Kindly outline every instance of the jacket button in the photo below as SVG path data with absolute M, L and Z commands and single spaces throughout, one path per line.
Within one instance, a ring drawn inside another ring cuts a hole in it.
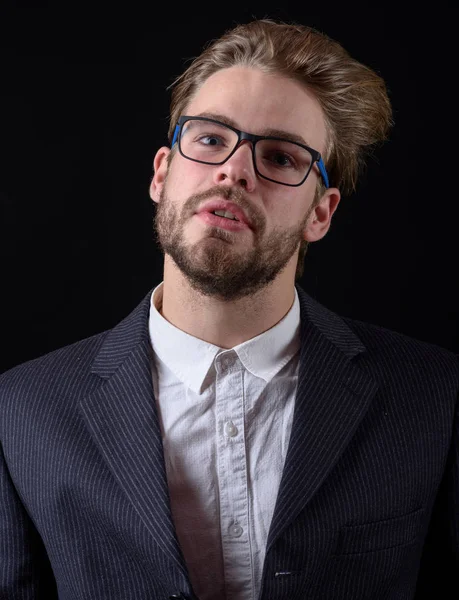
M 169 598 L 169 600 L 186 600 L 186 596 L 179 592 L 180 593 L 170 595 Z

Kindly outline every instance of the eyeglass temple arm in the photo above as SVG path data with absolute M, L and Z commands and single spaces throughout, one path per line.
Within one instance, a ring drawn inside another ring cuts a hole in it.
M 322 157 L 319 157 L 321 158 L 317 161 L 320 172 L 324 181 L 326 188 L 329 188 L 329 180 Z
M 171 148 L 172 148 L 177 140 L 178 133 L 180 128 L 179 125 L 176 125 L 174 132 L 173 139 L 172 138 Z

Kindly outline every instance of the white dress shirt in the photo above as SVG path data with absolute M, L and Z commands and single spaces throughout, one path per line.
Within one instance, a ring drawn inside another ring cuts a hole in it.
M 163 285 L 162 281 L 153 291 L 149 322 L 149 329 L 154 359 L 152 367 L 153 386 L 161 423 L 172 516 L 194 590 L 200 600 L 256 600 L 259 594 L 267 540 L 289 442 L 297 384 L 300 341 L 300 308 L 296 288 L 294 303 L 284 318 L 269 330 L 231 349 L 223 349 L 184 332 L 167 321 L 161 314 Z

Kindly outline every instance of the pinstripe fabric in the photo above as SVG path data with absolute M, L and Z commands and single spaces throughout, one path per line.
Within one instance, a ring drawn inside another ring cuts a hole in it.
M 373 325 L 338 316 L 316 302 L 297 285 L 301 308 L 301 341 L 299 377 L 291 438 L 268 541 L 260 599 L 402 600 L 459 597 L 459 449 L 457 411 L 459 357 L 446 350 Z M 148 338 L 149 293 L 137 308 L 115 328 L 11 369 L 0 377 L 0 599 L 123 600 L 161 599 L 182 592 L 185 597 L 194 598 L 172 524 L 159 428 L 151 381 L 151 349 Z

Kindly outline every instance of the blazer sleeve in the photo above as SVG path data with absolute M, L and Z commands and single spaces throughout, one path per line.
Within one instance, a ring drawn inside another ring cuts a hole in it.
M 420 567 L 415 600 L 429 598 L 441 598 L 445 600 L 459 598 L 459 398 L 456 404 L 456 409 L 451 447 L 448 457 L 443 478 L 436 499 L 433 510 Z
M 7 468 L 2 448 L 0 445 L 0 600 L 58 600 L 55 581 L 44 545 L 33 523 L 19 498 Z

